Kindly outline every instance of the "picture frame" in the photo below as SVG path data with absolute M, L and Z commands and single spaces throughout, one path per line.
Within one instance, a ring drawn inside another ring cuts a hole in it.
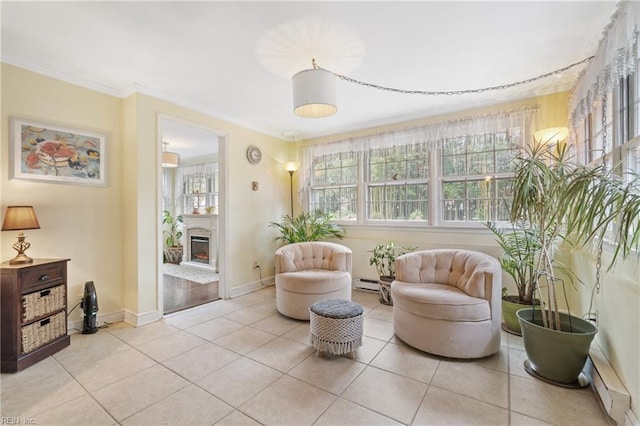
M 60 183 L 100 186 L 107 186 L 106 165 L 106 135 L 94 132 L 53 124 L 14 117 L 10 117 L 10 178 L 37 180 Z

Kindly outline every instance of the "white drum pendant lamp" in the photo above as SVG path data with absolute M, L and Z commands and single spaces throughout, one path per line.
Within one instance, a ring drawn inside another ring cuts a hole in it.
M 319 118 L 328 116 L 333 114 L 337 111 L 336 102 L 336 75 L 329 71 L 319 68 L 312 68 L 297 73 L 292 77 L 293 90 L 294 113 L 299 116 L 309 118 Z

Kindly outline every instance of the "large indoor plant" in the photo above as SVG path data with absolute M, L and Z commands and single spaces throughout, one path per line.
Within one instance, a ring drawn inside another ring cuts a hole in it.
M 503 330 L 512 334 L 521 335 L 521 327 L 516 315 L 517 310 L 531 306 L 535 303 L 539 304 L 538 300 L 534 298 L 537 282 L 537 276 L 535 266 L 535 258 L 540 249 L 539 239 L 535 229 L 524 222 L 518 221 L 504 226 L 494 222 L 489 222 L 485 225 L 493 232 L 499 245 L 504 252 L 499 259 L 502 269 L 512 278 L 517 290 L 517 294 L 508 294 L 506 286 L 503 290 L 502 302 L 503 324 Z
M 507 288 L 503 288 L 502 304 L 503 322 L 502 329 L 511 334 L 521 335 L 521 328 L 516 313 L 519 309 L 540 305 L 540 301 L 535 298 L 539 275 L 535 263 L 540 251 L 540 237 L 536 228 L 527 222 L 518 221 L 505 224 L 494 222 L 489 222 L 485 224 L 494 234 L 499 245 L 503 251 L 499 261 L 503 270 L 512 277 L 517 290 L 517 294 L 509 294 Z M 564 266 L 559 260 L 554 258 L 552 260 L 555 270 L 560 272 L 573 283 L 579 281 L 571 269 Z
M 637 175 L 627 180 L 603 165 L 587 166 L 575 162 L 569 154 L 568 145 L 559 143 L 552 148 L 548 145 L 539 144 L 529 147 L 515 160 L 515 177 L 511 221 L 515 223 L 522 222 L 534 230 L 539 248 L 534 259 L 534 270 L 538 279 L 536 287 L 541 293 L 542 308 L 521 309 L 517 313 L 522 328 L 523 340 L 528 359 L 525 365 L 528 371 L 549 381 L 567 386 L 576 383 L 586 360 L 591 342 L 597 330 L 594 325 L 568 313 L 561 313 L 558 292 L 562 292 L 567 276 L 560 273 L 554 262 L 560 244 L 569 244 L 575 247 L 583 247 L 588 244 L 601 244 L 610 231 L 618 244 L 612 258 L 613 263 L 619 255 L 627 257 L 640 241 L 640 195 Z
M 169 211 L 165 210 L 163 212 L 163 227 L 164 225 L 163 234 L 165 235 L 163 255 L 164 253 L 164 261 L 169 263 L 178 264 L 181 262 L 183 255 L 183 247 L 181 243 L 181 238 L 183 234 L 182 230 L 184 225 L 182 216 L 180 215 L 174 217 Z
M 370 265 L 374 265 L 379 276 L 379 287 L 380 295 L 379 299 L 382 304 L 393 305 L 390 289 L 390 284 L 395 278 L 395 258 L 401 255 L 415 250 L 415 247 L 396 247 L 394 242 L 389 242 L 385 244 L 379 244 L 371 251 L 372 255 L 369 262 Z
M 287 215 L 282 218 L 280 222 L 270 222 L 268 226 L 278 230 L 279 234 L 275 239 L 286 243 L 286 244 L 309 241 L 317 241 L 328 238 L 335 238 L 340 239 L 344 238 L 344 229 L 338 225 L 331 222 L 333 216 L 320 210 L 314 210 L 310 212 L 302 213 L 296 217 Z

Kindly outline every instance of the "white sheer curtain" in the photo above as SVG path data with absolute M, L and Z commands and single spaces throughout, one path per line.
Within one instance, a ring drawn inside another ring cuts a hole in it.
M 620 79 L 634 73 L 638 62 L 638 44 L 640 21 L 640 2 L 635 1 L 629 2 L 625 1 L 619 3 L 610 23 L 603 32 L 604 37 L 600 43 L 595 56 L 588 64 L 587 68 L 582 72 L 575 89 L 570 98 L 570 124 L 573 129 L 594 109 L 596 103 L 602 100 L 603 96 L 619 85 Z
M 167 210 L 173 215 L 175 214 L 178 204 L 177 200 L 175 196 L 175 175 L 176 169 L 172 168 L 163 168 L 162 173 L 163 206 L 163 210 Z
M 175 174 L 175 206 L 177 214 L 190 213 L 182 211 L 183 209 L 183 203 L 182 203 L 184 192 L 184 177 L 190 175 L 203 173 L 204 174 L 211 174 L 215 179 L 217 175 L 218 163 L 216 162 L 205 162 L 196 164 L 182 165 L 178 168 Z M 214 189 L 218 184 L 214 182 Z
M 324 144 L 312 145 L 301 148 L 301 156 L 302 164 L 299 175 L 299 185 L 298 200 L 303 206 L 307 206 L 309 191 L 311 185 L 313 158 L 327 154 L 347 152 L 360 152 L 379 148 L 422 143 L 428 143 L 430 150 L 438 149 L 444 140 L 448 138 L 491 132 L 518 127 L 522 129 L 523 142 L 533 140 L 533 134 L 536 129 L 536 116 L 539 108 L 536 106 L 517 110 L 497 112 L 440 122 L 422 126 L 380 133 L 359 137 L 340 140 Z

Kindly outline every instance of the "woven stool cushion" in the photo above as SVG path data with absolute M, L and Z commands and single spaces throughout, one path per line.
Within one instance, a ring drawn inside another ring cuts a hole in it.
M 363 309 L 359 304 L 346 300 L 331 299 L 314 303 L 310 308 L 312 312 L 318 315 L 329 318 L 338 319 L 350 318 L 358 316 L 363 313 Z

